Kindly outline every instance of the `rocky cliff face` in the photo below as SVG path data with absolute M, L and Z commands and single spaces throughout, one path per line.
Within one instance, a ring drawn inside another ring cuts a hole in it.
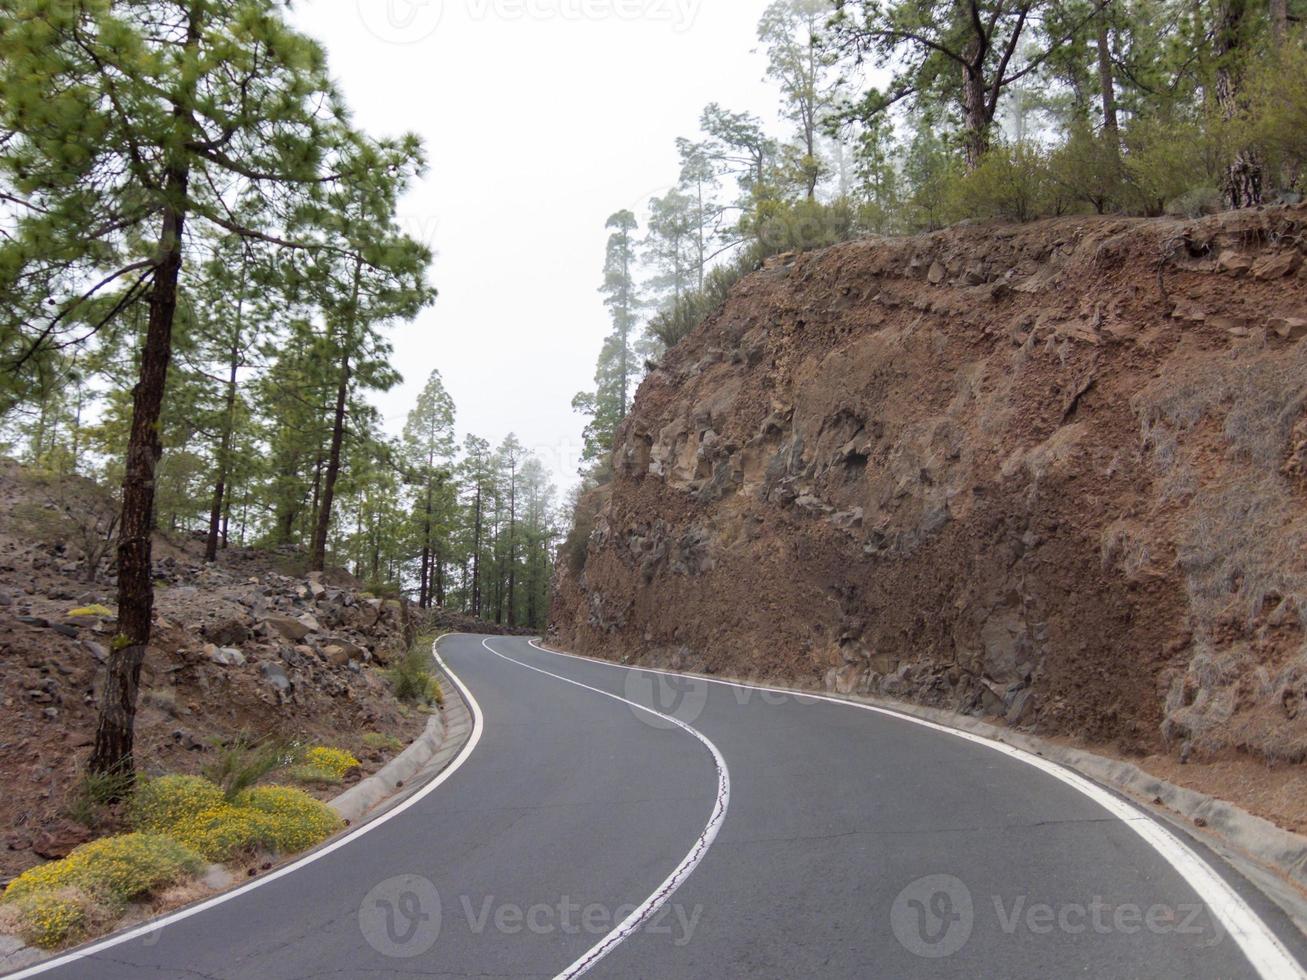
M 1013 725 L 1119 744 L 1126 751 L 1239 749 L 1273 759 L 1307 759 L 1307 266 L 1307 207 L 1228 214 L 1198 221 L 1073 218 L 1022 226 L 972 226 L 910 239 L 864 241 L 774 261 L 739 285 L 725 307 L 672 352 L 643 384 L 614 452 L 615 480 L 583 500 L 577 519 L 589 538 L 562 563 L 552 620 L 560 643 L 586 653 L 903 698 L 975 714 L 1003 715 Z

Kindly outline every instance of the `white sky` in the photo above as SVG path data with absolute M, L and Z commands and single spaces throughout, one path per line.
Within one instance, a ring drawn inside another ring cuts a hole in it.
M 775 90 L 765 81 L 754 30 L 765 0 L 303 0 L 293 14 L 300 27 L 326 44 L 331 66 L 362 128 L 377 136 L 412 130 L 424 137 L 431 164 L 429 174 L 404 203 L 405 224 L 437 252 L 431 279 L 442 294 L 433 307 L 391 333 L 405 385 L 374 399 L 396 433 L 431 369 L 439 369 L 458 409 L 458 433 L 474 432 L 496 444 L 511 430 L 540 457 L 562 489 L 574 482 L 583 421 L 569 406 L 574 393 L 591 387 L 595 359 L 609 326 L 599 293 L 608 214 L 626 207 L 641 215 L 648 197 L 664 192 L 677 177 L 676 136 L 696 136 L 699 113 L 708 101 L 757 113 L 780 133 Z

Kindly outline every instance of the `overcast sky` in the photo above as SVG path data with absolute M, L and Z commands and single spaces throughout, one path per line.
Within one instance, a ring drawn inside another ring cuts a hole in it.
M 676 136 L 695 136 L 699 114 L 708 101 L 757 113 L 779 130 L 776 93 L 764 79 L 754 29 L 767 0 L 300 0 L 294 15 L 302 29 L 326 43 L 332 69 L 362 128 L 377 136 L 412 130 L 424 137 L 431 171 L 404 203 L 405 224 L 437 252 L 431 276 L 441 295 L 432 308 L 391 334 L 405 385 L 375 399 L 396 433 L 431 369 L 439 369 L 457 406 L 459 433 L 474 432 L 497 444 L 510 430 L 539 455 L 562 489 L 574 481 L 583 420 L 569 408 L 573 394 L 591 386 L 595 359 L 609 326 L 599 293 L 608 214 L 625 207 L 640 213 L 649 196 L 664 192 L 677 176 Z

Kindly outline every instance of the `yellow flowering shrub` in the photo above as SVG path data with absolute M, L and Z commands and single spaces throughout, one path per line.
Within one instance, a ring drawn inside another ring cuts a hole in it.
M 173 838 L 213 862 L 225 862 L 241 855 L 249 854 L 270 845 L 276 835 L 269 819 L 262 814 L 244 807 L 223 803 L 176 823 L 165 831 Z
M 241 792 L 229 803 L 218 786 L 198 776 L 168 776 L 140 785 L 131 811 L 138 829 L 166 835 L 210 861 L 222 862 L 263 849 L 289 855 L 312 846 L 339 830 L 342 822 L 329 807 L 300 790 L 281 786 L 260 786 Z M 353 757 L 338 750 L 325 750 L 342 756 L 357 764 Z
M 75 889 L 66 889 L 58 891 L 38 892 L 13 901 L 13 917 L 6 920 L 28 945 L 47 950 L 56 949 L 80 940 L 83 936 L 93 901 L 84 893 Z
M 112 610 L 101 604 L 93 604 L 88 606 L 78 607 L 73 609 L 67 614 L 71 618 L 94 617 L 109 618 L 115 615 Z
M 290 774 L 293 779 L 300 782 L 338 784 L 347 772 L 361 764 L 351 753 L 341 749 L 319 746 L 315 746 L 305 751 L 302 764 L 292 768 Z
M 64 858 L 29 869 L 9 884 L 3 897 L 6 902 L 38 894 L 73 888 L 80 889 L 106 902 L 120 904 L 196 875 L 204 867 L 200 856 L 171 838 L 156 834 L 134 833 L 100 839 L 80 846 Z
M 314 746 L 305 753 L 304 762 L 308 765 L 330 771 L 338 777 L 342 777 L 351 769 L 358 767 L 361 763 L 352 754 L 344 750 L 320 746 Z
M 215 784 L 199 776 L 170 775 L 140 783 L 136 789 L 131 806 L 131 818 L 137 829 L 172 835 L 173 828 L 191 823 L 201 814 L 223 806 L 226 802 L 222 790 Z
M 268 836 L 267 843 L 277 851 L 286 854 L 301 851 L 320 843 L 342 828 L 343 823 L 339 815 L 324 803 L 297 789 L 281 786 L 259 786 L 244 792 L 237 800 L 241 807 L 258 813 L 265 819 Z

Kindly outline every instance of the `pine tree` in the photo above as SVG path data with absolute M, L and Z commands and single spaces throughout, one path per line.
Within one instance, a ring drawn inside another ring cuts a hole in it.
M 50 4 L 44 0 L 11 0 L 0 21 L 0 173 L 17 219 L 0 249 L 0 294 L 6 298 L 0 349 L 9 394 L 31 386 L 43 362 L 138 306 L 147 309 L 124 471 L 118 562 L 118 636 L 113 643 L 91 765 L 98 772 L 132 774 L 136 697 L 152 619 L 151 545 L 162 410 L 189 236 L 230 233 L 290 250 L 337 252 L 341 247 L 301 220 L 305 204 L 328 187 L 375 186 L 378 177 L 336 168 L 359 159 L 344 153 L 361 139 L 350 131 L 319 46 L 290 30 L 274 0 L 121 0 L 115 3 Z
M 434 596 L 436 606 L 444 605 L 444 565 L 447 550 L 444 542 L 442 505 L 449 482 L 448 475 L 454 450 L 454 404 L 445 389 L 439 372 L 433 370 L 406 422 L 403 436 L 405 451 L 414 476 L 419 498 L 419 531 L 420 553 L 419 576 L 419 606 L 428 609 Z

